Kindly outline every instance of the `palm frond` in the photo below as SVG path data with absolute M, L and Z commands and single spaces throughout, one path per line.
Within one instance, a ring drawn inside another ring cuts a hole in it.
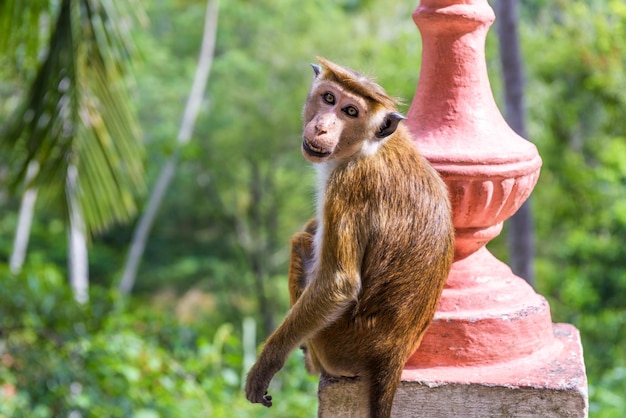
M 41 64 L 24 100 L 2 128 L 0 148 L 11 154 L 13 163 L 11 180 L 14 187 L 22 182 L 29 163 L 36 160 L 40 167 L 39 175 L 31 182 L 49 198 L 58 200 L 68 196 L 65 189 L 68 166 L 75 165 L 78 170 L 78 196 L 88 231 L 93 232 L 103 230 L 113 222 L 125 220 L 135 212 L 135 196 L 143 190 L 143 150 L 138 129 L 125 87 L 126 70 L 133 51 L 131 42 L 129 16 L 122 17 L 128 5 L 118 9 L 117 4 L 128 4 L 123 1 L 115 2 L 108 0 L 62 0 L 49 42 L 47 55 Z M 67 208 L 67 201 L 60 201 Z

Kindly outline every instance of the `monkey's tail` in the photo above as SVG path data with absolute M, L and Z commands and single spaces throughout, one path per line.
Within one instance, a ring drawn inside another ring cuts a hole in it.
M 394 397 L 400 382 L 401 375 L 404 363 L 399 361 L 398 364 L 390 364 L 388 357 L 385 365 L 379 364 L 372 368 L 373 372 L 370 378 L 369 404 L 370 414 L 370 418 L 390 418 Z

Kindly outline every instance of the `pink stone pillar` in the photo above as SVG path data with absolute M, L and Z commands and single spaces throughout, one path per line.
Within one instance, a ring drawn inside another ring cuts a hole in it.
M 508 266 L 495 258 L 484 246 L 501 232 L 503 222 L 513 214 L 529 196 L 538 179 L 541 160 L 534 145 L 514 133 L 504 120 L 493 98 L 487 73 L 484 49 L 486 34 L 494 19 L 494 13 L 486 0 L 423 0 L 412 16 L 422 35 L 423 55 L 419 83 L 406 121 L 418 147 L 444 178 L 449 190 L 456 233 L 456 257 L 433 322 L 416 353 L 408 361 L 394 403 L 393 417 L 507 416 L 582 417 L 587 416 L 587 387 L 579 333 L 572 325 L 552 323 L 548 303 L 522 279 L 514 275 Z M 320 417 L 362 417 L 362 387 L 348 381 L 329 382 L 321 381 L 320 386 Z
M 440 303 L 436 318 L 417 353 L 407 364 L 412 367 L 449 366 L 463 366 L 511 360 L 541 350 L 555 349 L 549 308 L 545 300 L 486 249 L 485 244 L 500 233 L 503 221 L 510 217 L 529 196 L 539 176 L 541 160 L 534 145 L 516 135 L 504 120 L 496 105 L 491 92 L 484 53 L 484 44 L 487 31 L 494 18 L 493 12 L 486 1 L 423 1 L 412 15 L 422 34 L 423 57 L 419 83 L 408 116 L 408 125 L 420 150 L 439 172 L 447 183 L 453 208 L 453 220 L 455 227 L 455 260 Z

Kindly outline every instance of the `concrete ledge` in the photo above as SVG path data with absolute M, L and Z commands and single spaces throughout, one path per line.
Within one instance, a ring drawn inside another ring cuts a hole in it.
M 430 417 L 434 418 L 453 417 L 481 418 L 486 417 L 562 417 L 573 418 L 586 416 L 586 411 L 584 397 L 579 393 L 573 390 L 561 390 L 546 388 L 491 386 L 476 384 L 445 384 L 435 387 L 430 387 L 425 384 L 417 382 L 403 384 L 398 390 L 394 404 L 393 417 Z
M 588 413 L 587 385 L 579 333 L 573 326 L 566 324 L 554 324 L 555 345 L 547 352 L 540 352 L 513 362 L 484 366 L 432 368 L 426 369 L 405 369 L 400 387 L 395 395 L 392 417 L 425 417 L 432 418 L 465 417 L 552 417 L 585 418 Z M 321 378 L 319 389 L 319 416 L 323 418 L 367 417 L 367 398 L 364 382 L 357 379 L 343 379 Z

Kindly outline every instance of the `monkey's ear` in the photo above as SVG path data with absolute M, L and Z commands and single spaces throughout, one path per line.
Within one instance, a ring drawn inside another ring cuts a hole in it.
M 312 67 L 314 71 L 316 77 L 320 74 L 321 70 L 321 67 L 319 65 L 315 64 L 311 64 Z
M 387 114 L 384 119 L 381 125 L 375 135 L 377 138 L 381 139 L 393 134 L 396 130 L 400 121 L 406 119 L 406 117 L 399 113 L 394 111 Z

